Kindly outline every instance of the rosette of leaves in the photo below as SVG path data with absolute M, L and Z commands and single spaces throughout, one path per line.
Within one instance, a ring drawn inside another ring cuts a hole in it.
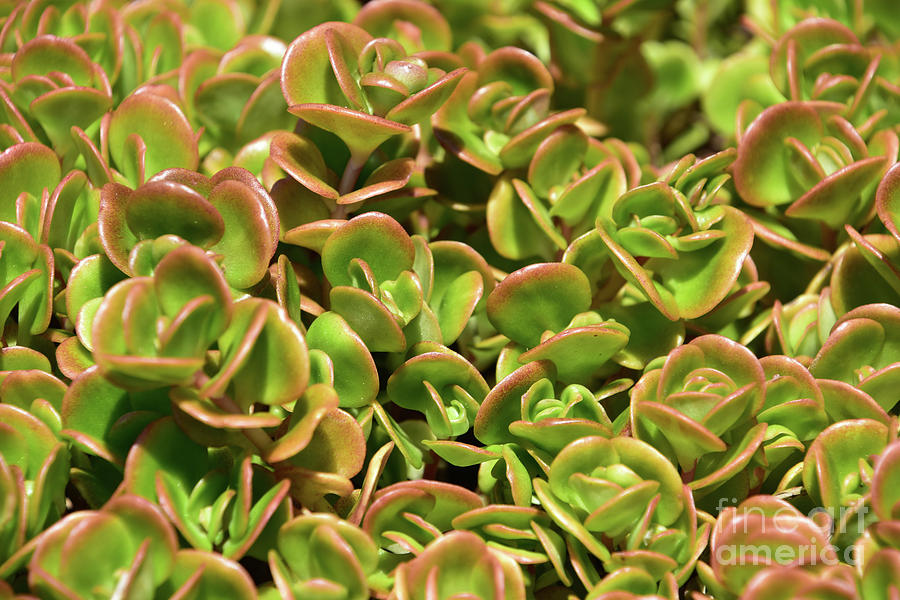
M 900 202 L 898 187 L 900 183 L 900 169 L 895 164 L 884 176 L 878 185 L 875 197 L 875 209 L 880 221 L 888 233 L 870 233 L 863 235 L 850 226 L 844 227 L 853 243 L 844 247 L 836 253 L 831 279 L 833 302 L 836 311 L 841 314 L 861 305 L 878 302 L 897 304 L 900 291 L 900 281 L 896 273 L 896 266 L 900 260 L 900 231 L 897 226 Z
M 154 422 L 144 429 L 129 452 L 124 467 L 123 492 L 145 498 L 159 505 L 184 539 L 195 549 L 215 552 L 236 561 L 246 554 L 265 560 L 267 548 L 273 544 L 276 530 L 292 516 L 289 495 L 290 481 L 275 481 L 272 471 L 252 462 L 250 453 L 233 454 L 230 449 L 205 448 L 190 439 L 170 417 Z
M 345 598 L 349 600 L 367 600 L 370 596 L 369 577 L 373 575 L 378 565 L 378 554 L 377 547 L 366 533 L 356 526 L 331 514 L 321 513 L 310 513 L 298 516 L 281 526 L 279 530 L 275 547 L 269 551 L 268 561 L 277 588 L 282 598 L 289 599 L 308 598 L 312 600 L 336 598 Z
M 366 436 L 368 432 L 352 414 L 337 407 L 338 399 L 335 391 L 324 385 L 311 385 L 295 404 L 290 417 L 280 430 L 287 431 L 272 443 L 268 435 L 260 440 L 259 448 L 262 455 L 273 464 L 276 478 L 291 480 L 290 493 L 294 500 L 310 510 L 332 512 L 334 496 L 345 501 L 354 493 L 354 483 L 350 480 L 362 471 L 366 463 Z
M 832 328 L 828 337 L 810 365 L 810 372 L 817 378 L 841 381 L 852 385 L 872 397 L 884 411 L 892 411 L 898 400 L 894 392 L 900 367 L 900 358 L 896 349 L 900 333 L 900 310 L 896 306 L 885 304 L 872 304 L 856 308 L 840 317 Z
M 793 357 L 807 365 L 818 352 L 825 341 L 837 318 L 831 303 L 830 288 L 826 288 L 817 294 L 803 294 L 785 304 L 776 300 L 771 312 L 771 321 L 766 330 L 765 343 L 767 351 L 772 354 L 781 354 Z
M 229 167 L 208 178 L 198 173 L 182 169 L 166 170 L 133 190 L 121 184 L 111 183 L 102 188 L 98 223 L 100 240 L 107 256 L 121 271 L 131 276 L 149 276 L 164 250 L 180 240 L 221 256 L 221 265 L 227 285 L 235 289 L 249 289 L 265 277 L 278 243 L 279 221 L 276 206 L 264 188 L 249 171 L 238 167 Z
M 255 586 L 248 573 L 237 563 L 218 554 L 193 550 L 178 550 L 176 534 L 158 507 L 138 496 L 121 495 L 97 510 L 74 511 L 46 530 L 24 550 L 0 568 L 0 572 L 5 577 L 15 572 L 27 562 L 29 588 L 37 597 L 100 599 L 118 595 L 123 598 L 162 597 L 211 597 L 224 595 L 244 600 L 256 598 Z
M 565 263 L 537 263 L 510 273 L 496 288 L 487 299 L 487 315 L 494 327 L 511 341 L 498 362 L 498 377 L 501 378 L 522 364 L 537 360 L 546 360 L 554 363 L 559 380 L 563 382 L 589 384 L 616 369 L 610 362 L 628 343 L 630 332 L 628 328 L 612 320 L 605 320 L 596 312 L 591 310 L 592 297 L 590 281 L 578 267 Z
M 460 486 L 438 481 L 421 479 L 395 483 L 376 491 L 366 510 L 362 524 L 362 528 L 379 548 L 379 569 L 383 572 L 390 572 L 398 564 L 420 554 L 423 548 L 443 534 L 452 530 L 455 518 L 469 511 L 485 507 L 485 502 L 478 494 Z
M 484 402 L 476 420 L 476 437 L 489 439 L 504 437 L 502 430 L 506 426 L 509 434 L 522 446 L 545 452 L 548 457 L 554 456 L 564 447 L 576 439 L 589 435 L 612 437 L 614 426 L 600 400 L 629 386 L 629 380 L 616 380 L 595 393 L 586 387 L 578 384 L 561 385 L 557 393 L 552 378 L 552 368 L 545 361 L 521 367 L 494 388 Z M 514 401 L 519 404 L 517 414 L 511 411 Z M 525 393 L 519 394 L 519 386 L 528 386 Z M 513 417 L 512 421 L 507 422 L 507 417 Z
M 532 480 L 536 477 L 546 477 L 547 466 L 561 449 L 573 441 L 589 435 L 612 437 L 613 425 L 599 400 L 628 386 L 631 381 L 619 380 L 595 394 L 583 385 L 573 384 L 562 386 L 558 393 L 554 384 L 555 369 L 550 361 L 533 361 L 515 370 L 493 388 L 480 407 L 474 423 L 474 435 L 486 446 L 480 447 L 457 441 L 433 441 L 424 443 L 446 461 L 460 467 L 479 465 L 479 489 L 499 501 L 526 507 L 532 503 L 533 493 Z
M 114 285 L 103 297 L 85 303 L 79 312 L 92 311 L 92 318 L 82 316 L 81 323 L 85 331 L 82 337 L 104 375 L 118 385 L 128 388 L 146 388 L 191 382 L 204 365 L 207 351 L 225 331 L 231 320 L 233 310 L 230 292 L 221 271 L 212 259 L 202 249 L 183 243 L 168 252 L 156 266 L 151 276 L 129 278 Z
M 770 60 L 770 71 L 773 82 L 782 94 L 792 100 L 813 100 L 838 102 L 846 106 L 845 118 L 861 128 L 870 128 L 873 123 L 886 116 L 895 117 L 900 99 L 895 87 L 886 84 L 895 73 L 888 54 L 866 47 L 848 27 L 830 18 L 812 18 L 804 20 L 784 33 L 772 48 Z
M 557 525 L 574 539 L 578 545 L 601 561 L 607 573 L 630 567 L 642 571 L 659 583 L 667 573 L 672 573 L 679 584 L 683 583 L 693 571 L 693 565 L 706 547 L 709 525 L 699 527 L 691 493 L 667 458 L 647 443 L 624 436 L 609 439 L 593 435 L 572 442 L 557 454 L 550 466 L 548 479 L 534 479 L 534 487 L 538 500 Z M 582 551 L 571 549 L 573 566 L 588 589 L 597 584 L 600 578 Z
M 26 542 L 42 532 L 48 525 L 58 520 L 65 511 L 65 489 L 68 477 L 69 455 L 65 443 L 61 442 L 47 425 L 27 411 L 12 404 L 4 396 L 4 403 L 0 404 L 0 429 L 3 441 L 0 450 L 0 491 L 4 517 L 0 523 L 0 566 L 21 549 Z
M 595 237 L 602 243 L 598 250 L 608 256 L 619 274 L 642 294 L 669 320 L 695 319 L 709 313 L 729 295 L 740 274 L 753 242 L 753 231 L 746 216 L 739 210 L 716 201 L 729 176 L 722 171 L 732 162 L 733 153 L 726 151 L 700 161 L 691 156 L 686 157 L 662 180 L 629 190 L 615 201 L 608 216 L 598 220 L 597 228 L 585 235 Z
M 186 386 L 172 396 L 180 409 L 198 421 L 216 428 L 247 429 L 277 426 L 282 417 L 263 411 L 253 411 L 255 405 L 280 405 L 295 401 L 303 392 L 309 379 L 308 352 L 300 329 L 276 303 L 265 299 L 250 297 L 233 304 L 224 276 L 214 262 L 202 249 L 186 244 L 179 244 L 162 258 L 151 276 L 129 278 L 117 284 L 101 299 L 91 320 L 90 334 L 94 358 L 103 374 L 122 387 L 137 390 L 176 385 Z M 276 355 L 293 367 L 288 370 L 270 359 Z M 217 355 L 207 355 L 214 342 L 218 347 Z
M 400 407 L 420 412 L 424 415 L 433 436 L 439 439 L 459 436 L 469 431 L 481 404 L 490 389 L 481 374 L 459 354 L 442 345 L 431 342 L 422 342 L 409 349 L 409 359 L 396 369 L 387 381 L 387 395 L 393 403 Z
M 50 264 L 40 264 L 40 269 L 55 274 L 52 279 L 65 281 L 77 260 L 96 251 L 95 241 L 99 191 L 82 170 L 71 170 L 63 176 L 59 159 L 51 148 L 35 142 L 16 143 L 0 154 L 0 185 L 4 186 L 0 199 L 0 220 L 23 229 L 33 241 L 40 245 L 41 253 L 47 253 L 46 245 L 52 252 L 46 259 Z M 44 278 L 40 285 L 51 285 Z M 16 272 L 17 277 L 24 272 Z
M 346 222 L 340 222 L 321 246 L 322 268 L 331 287 L 328 303 L 332 311 L 344 319 L 372 352 L 402 352 L 420 340 L 448 344 L 455 341 L 476 309 L 483 305 L 482 296 L 493 289 L 493 275 L 484 259 L 465 244 L 450 241 L 427 244 L 419 237 L 411 238 L 397 221 L 384 213 L 371 212 L 359 215 Z M 312 227 L 300 226 L 284 234 L 288 243 L 309 239 Z
M 466 531 L 453 531 L 442 536 L 429 544 L 412 560 L 402 564 L 397 568 L 394 585 L 389 598 L 393 600 L 423 600 L 427 599 L 446 600 L 464 597 L 474 597 L 490 600 L 522 600 L 526 598 L 525 581 L 520 567 L 512 558 L 489 546 L 476 534 Z
M 747 348 L 722 336 L 705 335 L 679 347 L 650 365 L 631 391 L 631 409 L 630 418 L 632 435 L 650 444 L 679 466 L 687 484 L 699 499 L 724 486 L 736 496 L 743 497 L 760 483 L 764 473 L 759 452 L 767 431 L 767 425 L 756 421 L 765 401 L 765 372 L 759 361 Z
M 15 311 L 18 316 L 16 328 L 11 336 L 21 344 L 26 344 L 32 336 L 41 334 L 48 329 L 52 315 L 54 272 L 54 256 L 47 244 L 39 244 L 23 227 L 4 221 L 0 221 L 0 266 L 2 274 L 0 278 L 0 323 L 5 328 L 11 312 Z
M 799 361 L 782 355 L 770 355 L 759 360 L 766 378 L 765 400 L 757 417 L 758 421 L 767 425 L 763 448 L 767 465 L 767 480 L 763 488 L 770 492 L 782 491 L 796 482 L 806 453 L 813 441 L 831 422 L 828 410 L 833 404 L 842 401 L 852 404 L 842 397 L 841 391 L 827 385 L 824 393 L 817 381 Z M 825 393 L 829 394 L 826 404 Z
M 384 213 L 365 213 L 339 225 L 327 238 L 321 249 L 322 267 L 325 277 L 332 287 L 329 294 L 331 311 L 342 317 L 372 352 L 402 352 L 408 347 L 404 329 L 423 309 L 423 285 L 414 268 L 416 249 L 412 240 L 400 224 Z M 292 238 L 289 232 L 285 237 L 290 242 Z
M 80 137 L 79 149 L 87 162 L 95 162 L 98 156 L 116 170 L 112 175 L 113 180 L 126 182 L 133 187 L 139 186 L 158 173 L 170 169 L 196 169 L 199 163 L 198 135 L 193 129 L 183 111 L 177 93 L 171 86 L 144 86 L 130 94 L 101 123 L 100 134 L 102 154 L 88 137 Z M 165 123 L 166 127 L 160 127 L 158 123 Z
M 480 170 L 493 175 L 501 173 L 504 169 L 521 168 L 527 166 L 541 142 L 560 126 L 574 123 L 585 114 L 584 109 L 577 108 L 554 113 L 550 107 L 554 84 L 553 77 L 539 59 L 527 51 L 514 47 L 502 47 L 479 59 L 471 72 L 465 74 L 449 99 L 434 115 L 432 121 L 435 137 L 447 151 Z
M 401 43 L 390 38 L 375 38 L 359 26 L 347 23 L 329 22 L 317 26 L 302 34 L 289 45 L 281 67 L 281 86 L 289 111 L 307 123 L 334 134 L 345 144 L 343 171 L 336 186 L 332 185 L 325 159 L 316 145 L 301 137 L 276 138 L 274 158 L 285 171 L 315 193 L 340 204 L 352 205 L 374 196 L 403 188 L 412 173 L 412 158 L 399 158 L 386 162 L 370 173 L 361 188 L 357 186 L 360 175 L 376 148 L 395 136 L 412 133 L 414 126 L 428 120 L 456 87 L 465 71 L 459 68 L 448 73 L 441 68 L 430 66 L 425 58 L 416 54 L 408 55 Z
M 787 218 L 818 221 L 834 231 L 845 224 L 861 226 L 869 222 L 874 214 L 875 190 L 881 177 L 897 157 L 898 142 L 896 134 L 886 129 L 861 133 L 848 121 L 845 107 L 839 103 L 820 101 L 788 101 L 769 107 L 756 117 L 741 137 L 733 167 L 735 189 L 745 203 L 766 210 L 778 210 Z M 754 219 L 766 221 L 754 213 Z
M 564 539 L 554 528 L 552 521 L 547 514 L 532 506 L 521 506 L 493 504 L 483 508 L 473 509 L 456 517 L 452 523 L 455 530 L 470 531 L 477 534 L 489 547 L 507 555 L 519 564 L 537 570 L 532 576 L 535 588 L 544 587 L 556 579 L 567 585 L 571 585 L 571 579 L 565 569 L 566 547 Z
M 564 387 L 558 398 L 552 381 L 556 373 L 551 362 L 535 361 L 520 367 L 495 386 L 485 398 L 475 418 L 474 436 L 486 446 L 481 447 L 456 440 L 424 441 L 425 445 L 450 464 L 460 467 L 478 466 L 478 488 L 496 501 L 526 507 L 531 505 L 534 491 L 531 482 L 536 477 L 545 477 L 548 464 L 559 451 L 572 440 L 588 435 L 612 436 L 612 424 L 595 396 L 584 386 L 574 384 Z
M 823 565 L 835 565 L 839 560 L 834 547 L 830 544 L 828 527 L 811 519 L 786 502 L 773 496 L 759 495 L 745 500 L 737 506 L 726 507 L 719 515 L 711 534 L 709 563 L 701 562 L 697 564 L 698 575 L 713 597 L 731 599 L 741 596 L 754 576 L 768 567 L 779 565 L 791 565 L 810 571 L 818 570 Z
M 804 459 L 802 478 L 804 487 L 813 502 L 826 511 L 834 523 L 833 542 L 840 547 L 846 547 L 856 540 L 866 526 L 868 501 L 873 471 L 873 458 L 882 452 L 895 435 L 884 423 L 870 419 L 847 419 L 834 424 L 823 431 L 810 446 Z
M 109 80 L 104 69 L 92 61 L 88 54 L 72 40 L 51 35 L 41 35 L 27 41 L 15 52 L 10 65 L 11 84 L 5 102 L 14 115 L 11 124 L 4 130 L 7 138 L 4 147 L 13 142 L 49 140 L 66 169 L 72 166 L 79 153 L 76 141 L 71 132 L 72 126 L 96 135 L 100 119 L 112 106 L 112 93 Z
M 285 42 L 270 36 L 255 35 L 243 37 L 225 52 L 214 51 L 206 48 L 198 50 L 186 57 L 179 76 L 179 93 L 184 99 L 185 112 L 192 122 L 205 128 L 200 141 L 200 153 L 208 156 L 206 161 L 240 165 L 246 163 L 261 164 L 268 155 L 268 143 L 261 140 L 265 134 L 279 130 L 292 130 L 295 120 L 289 113 L 281 92 L 279 71 L 286 48 Z
M 486 220 L 493 247 L 504 257 L 518 259 L 536 255 L 547 257 L 565 250 L 573 239 L 592 229 L 597 218 L 609 215 L 612 202 L 627 190 L 627 177 L 621 161 L 609 155 L 607 147 L 587 135 L 575 125 L 562 125 L 539 143 L 528 165 L 527 176 L 524 180 L 508 174 L 497 181 L 487 203 Z

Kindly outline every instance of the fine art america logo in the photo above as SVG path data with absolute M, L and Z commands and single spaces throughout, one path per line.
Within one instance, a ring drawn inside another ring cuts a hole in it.
M 854 565 L 855 545 L 840 548 L 830 542 L 833 538 L 849 531 L 864 531 L 868 506 L 843 507 L 836 511 L 822 507 L 813 508 L 805 515 L 787 503 L 777 506 L 746 505 L 740 507 L 728 506 L 729 498 L 721 498 L 717 506 L 720 516 L 711 550 L 713 555 L 712 560 L 722 566 L 780 565 L 812 566 L 817 565 L 834 566 L 841 562 Z

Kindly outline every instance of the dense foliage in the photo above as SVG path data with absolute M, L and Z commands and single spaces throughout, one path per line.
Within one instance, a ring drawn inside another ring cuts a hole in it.
M 893 0 L 372 0 L 9 0 L 0 11 L 0 599 L 593 600 L 900 599 L 900 11 Z

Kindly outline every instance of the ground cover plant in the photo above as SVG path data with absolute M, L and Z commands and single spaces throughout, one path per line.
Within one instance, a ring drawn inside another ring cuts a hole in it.
M 0 12 L 0 599 L 591 600 L 896 599 L 900 597 L 900 17 L 895 0 L 357 0 L 8 0 Z

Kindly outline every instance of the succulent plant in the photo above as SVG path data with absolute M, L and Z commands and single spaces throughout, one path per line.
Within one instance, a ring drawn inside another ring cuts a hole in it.
M 435 136 L 444 148 L 466 162 L 487 173 L 497 174 L 506 169 L 526 166 L 542 141 L 560 126 L 573 123 L 584 114 L 583 108 L 554 112 L 549 110 L 554 84 L 551 74 L 536 56 L 519 48 L 503 47 L 479 58 L 474 66 L 475 70 L 465 74 L 445 104 L 434 114 L 433 123 Z
M 101 124 L 101 146 L 108 149 L 109 157 L 106 171 L 115 165 L 115 172 L 131 186 L 136 187 L 163 171 L 170 169 L 196 169 L 199 161 L 198 139 L 179 103 L 174 89 L 163 86 L 141 88 L 122 101 Z M 82 137 L 82 154 L 95 154 L 96 150 Z M 167 123 L 167 127 L 153 127 L 154 120 L 159 120 Z
M 249 552 L 253 555 L 253 546 L 267 548 L 273 541 L 259 538 L 265 534 L 272 535 L 292 514 L 287 494 L 291 485 L 286 479 L 276 483 L 272 472 L 253 464 L 248 453 L 235 464 L 230 452 L 214 449 L 207 450 L 187 437 L 174 419 L 164 418 L 150 424 L 143 430 L 130 450 L 125 463 L 123 488 L 125 492 L 143 497 L 159 505 L 178 531 L 195 549 L 216 552 L 234 561 Z M 265 558 L 266 552 L 259 551 L 257 558 Z
M 897 366 L 892 349 L 893 325 L 900 316 L 895 306 L 883 304 L 861 306 L 845 314 L 837 320 L 825 342 L 810 366 L 810 372 L 816 377 L 842 381 L 854 385 L 874 398 L 885 411 L 891 411 L 897 402 L 891 393 L 893 373 Z M 862 327 L 868 327 L 869 331 L 865 336 L 865 350 L 858 346 Z
M 759 484 L 760 470 L 758 453 L 766 432 L 766 425 L 756 421 L 765 401 L 765 373 L 760 363 L 748 349 L 721 336 L 707 335 L 695 339 L 671 352 L 657 368 L 649 369 L 631 391 L 631 425 L 633 433 L 638 439 L 649 442 L 679 466 L 691 490 L 705 495 L 733 479 L 745 493 Z
M 43 532 L 29 548 L 28 555 L 16 558 L 28 561 L 29 573 L 28 584 L 31 590 L 40 597 L 102 598 L 111 596 L 117 589 L 126 594 L 138 594 L 137 589 L 149 594 L 214 595 L 225 593 L 236 598 L 255 598 L 255 588 L 247 572 L 238 564 L 214 553 L 178 549 L 175 532 L 157 507 L 140 497 L 124 495 L 111 501 L 98 511 L 80 511 L 68 516 Z
M 0 534 L 0 564 L 11 558 L 27 542 L 42 532 L 49 525 L 60 518 L 65 509 L 65 490 L 69 458 L 66 446 L 59 440 L 51 429 L 23 409 L 11 404 L 0 404 L 4 442 L 0 454 L 0 478 L 5 518 Z
M 81 319 L 86 331 L 82 336 L 104 374 L 122 385 L 145 386 L 186 383 L 202 368 L 208 348 L 228 328 L 232 311 L 229 291 L 221 272 L 201 249 L 175 241 L 176 247 L 162 257 L 151 276 L 128 278 L 112 287 L 107 294 L 93 303 L 93 319 Z M 196 286 L 193 293 L 179 286 L 186 278 Z M 157 334 L 159 323 L 165 323 L 168 327 Z M 140 313 L 130 308 L 142 304 L 144 308 Z
M 565 569 L 564 561 L 566 554 L 564 539 L 553 529 L 551 519 L 538 509 L 531 507 L 500 505 L 492 505 L 487 507 L 474 509 L 460 515 L 453 520 L 453 526 L 458 531 L 473 531 L 492 548 L 508 556 L 521 565 L 544 565 L 544 570 L 534 578 L 545 580 L 555 578 L 568 585 L 571 580 Z
M 178 93 L 182 96 L 186 115 L 193 123 L 205 127 L 199 143 L 201 153 L 207 155 L 206 163 L 223 162 L 237 166 L 261 165 L 268 157 L 266 134 L 281 130 L 291 130 L 295 120 L 287 114 L 278 74 L 287 44 L 273 36 L 253 35 L 242 38 L 222 51 L 204 48 L 187 55 L 180 69 Z
M 519 566 L 514 560 L 502 553 L 487 546 L 479 536 L 465 531 L 453 531 L 432 542 L 414 559 L 398 567 L 394 586 L 390 598 L 398 600 L 424 599 L 429 597 L 441 599 L 470 596 L 495 600 L 525 598 L 524 579 Z
M 3 269 L 2 308 L 2 321 L 5 325 L 12 311 L 16 309 L 21 325 L 17 334 L 24 342 L 32 335 L 43 333 L 49 325 L 52 314 L 52 296 L 54 273 L 54 257 L 48 246 L 36 243 L 29 233 L 16 224 L 3 221 L 0 225 L 0 240 L 3 244 L 3 251 L 0 255 L 0 263 Z
M 88 54 L 71 39 L 49 35 L 40 35 L 27 41 L 15 52 L 10 65 L 12 83 L 7 100 L 34 120 L 39 131 L 51 142 L 54 150 L 61 157 L 63 165 L 72 165 L 79 152 L 75 139 L 70 132 L 72 127 L 95 132 L 102 116 L 112 107 L 112 92 L 106 71 L 90 59 Z M 37 134 L 20 121 L 18 131 L 21 141 L 37 141 Z
M 362 522 L 362 528 L 380 548 L 402 556 L 418 552 L 430 542 L 453 528 L 453 519 L 468 511 L 484 507 L 485 503 L 478 495 L 463 487 L 438 481 L 420 480 L 395 483 L 376 492 Z
M 408 182 L 412 160 L 404 156 L 383 164 L 370 175 L 361 189 L 356 187 L 359 176 L 373 152 L 386 141 L 394 136 L 412 133 L 412 127 L 427 121 L 447 99 L 465 72 L 462 68 L 449 71 L 428 64 L 425 58 L 416 54 L 408 55 L 401 43 L 388 37 L 375 38 L 358 25 L 329 21 L 310 29 L 291 43 L 285 54 L 281 70 L 282 90 L 290 112 L 308 123 L 338 136 L 350 153 L 336 186 L 331 184 L 321 151 L 304 138 L 286 138 L 278 144 L 281 166 L 302 184 L 317 194 L 343 205 L 352 206 L 375 195 L 402 188 Z
M 630 333 L 628 328 L 612 320 L 605 320 L 596 312 L 591 310 L 591 288 L 587 277 L 575 266 L 565 263 L 536 263 L 510 274 L 494 290 L 487 301 L 487 315 L 497 330 L 511 340 L 511 345 L 507 347 L 508 357 L 502 357 L 498 362 L 498 375 L 506 363 L 525 363 L 536 360 L 546 360 L 553 363 L 561 380 L 574 383 L 586 383 L 610 370 L 609 361 L 627 345 Z
M 222 256 L 222 265 L 228 285 L 236 289 L 250 288 L 263 278 L 276 248 L 279 228 L 277 210 L 267 192 L 246 169 L 229 167 L 208 178 L 198 173 L 182 169 L 165 170 L 134 190 L 118 184 L 109 184 L 102 189 L 99 222 L 99 233 L 105 253 L 119 269 L 131 276 L 147 276 L 169 247 L 181 240 Z M 152 221 L 145 218 L 151 210 L 156 216 Z M 154 244 L 160 247 L 153 251 Z M 187 214 L 191 217 L 177 217 Z
M 847 402 L 846 393 L 840 387 L 836 390 L 816 380 L 800 362 L 783 355 L 769 355 L 760 360 L 766 378 L 765 401 L 756 418 L 767 426 L 763 448 L 767 465 L 767 480 L 773 491 L 782 491 L 791 485 L 804 458 L 817 437 L 830 424 L 829 410 L 834 403 Z
M 700 161 L 689 155 L 673 168 L 667 179 L 634 188 L 619 197 L 611 206 L 607 214 L 598 219 L 596 228 L 587 234 L 581 245 L 602 254 L 593 261 L 608 257 L 619 274 L 670 320 L 701 318 L 724 300 L 737 280 L 753 242 L 752 230 L 746 216 L 735 208 L 721 204 L 717 197 L 729 177 L 723 170 L 732 163 L 733 153 L 726 151 Z
M 804 294 L 784 304 L 776 300 L 772 310 L 771 320 L 766 332 L 766 347 L 769 352 L 775 353 L 779 351 L 783 354 L 797 358 L 807 363 L 816 355 L 827 337 L 836 320 L 830 297 L 830 288 L 826 288 L 818 294 Z
M 500 178 L 492 191 L 487 204 L 486 220 L 493 245 L 501 255 L 511 258 L 524 258 L 537 254 L 546 258 L 566 249 L 573 239 L 592 229 L 597 218 L 609 215 L 612 202 L 627 190 L 628 183 L 623 161 L 610 153 L 608 146 L 589 136 L 576 125 L 561 125 L 540 142 L 529 163 L 526 180 L 510 176 Z
M 806 516 L 788 503 L 771 496 L 755 496 L 734 507 L 728 507 L 720 515 L 712 532 L 710 546 L 710 564 L 700 563 L 697 571 L 706 586 L 716 597 L 733 598 L 743 594 L 755 575 L 772 565 L 796 565 L 812 571 L 823 564 L 832 565 L 839 562 L 834 547 L 829 544 L 827 529 Z
M 871 219 L 874 206 L 874 192 L 878 181 L 897 156 L 897 136 L 888 130 L 863 137 L 846 118 L 842 104 L 828 101 L 804 101 L 794 100 L 770 106 L 756 118 L 742 135 L 733 169 L 735 186 L 741 198 L 750 205 L 762 207 L 789 205 L 783 212 L 787 217 L 818 220 L 834 230 L 845 223 L 859 225 Z M 855 198 L 853 202 L 845 201 L 847 197 Z M 793 166 L 785 170 L 785 163 Z
M 810 446 L 803 464 L 803 484 L 810 496 L 834 521 L 833 543 L 845 546 L 863 532 L 866 522 L 868 488 L 872 473 L 871 457 L 881 453 L 891 440 L 888 428 L 878 421 L 866 419 L 848 419 L 832 425 L 823 431 Z
M 814 573 L 801 567 L 783 566 L 771 566 L 764 569 L 752 578 L 744 591 L 744 595 L 749 598 L 768 597 L 786 598 L 807 597 L 859 598 L 857 584 L 851 568 L 844 564 L 825 567 Z
M 536 479 L 534 483 L 536 494 L 542 505 L 555 522 L 591 554 L 600 559 L 608 572 L 631 568 L 647 575 L 655 583 L 670 573 L 681 583 L 692 573 L 694 563 L 706 547 L 709 525 L 698 527 L 691 491 L 683 485 L 676 469 L 665 457 L 648 444 L 632 438 L 619 437 L 611 439 L 589 436 L 569 443 L 552 461 L 548 480 Z M 575 569 L 589 588 L 600 582 L 587 576 L 583 566 Z M 612 540 L 611 548 L 603 541 Z M 573 565 L 578 553 L 573 551 Z
M 893 0 L 621 0 L 303 0 L 19 0 L 0 7 L 0 599 L 110 598 L 632 600 L 897 599 L 900 585 L 900 452 L 897 393 L 900 319 L 900 22 Z
M 375 571 L 377 564 L 377 548 L 370 538 L 359 528 L 332 515 L 324 514 L 310 514 L 298 516 L 281 526 L 278 532 L 276 549 L 270 550 L 268 559 L 281 598 L 325 598 L 340 597 L 361 600 L 370 598 L 367 578 Z

